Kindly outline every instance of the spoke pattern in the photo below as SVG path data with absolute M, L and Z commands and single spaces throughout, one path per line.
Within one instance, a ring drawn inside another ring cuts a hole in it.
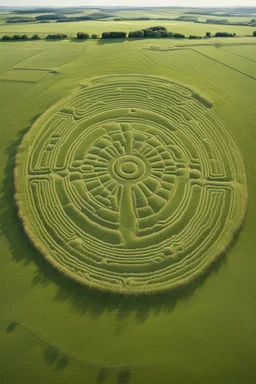
M 245 174 L 242 159 L 236 146 L 223 123 L 194 91 L 164 79 L 146 76 L 122 75 L 94 79 L 88 83 L 82 84 L 82 88 L 67 99 L 54 106 L 41 117 L 26 135 L 18 152 L 15 176 L 16 190 L 16 199 L 25 230 L 32 241 L 48 261 L 64 274 L 82 284 L 95 288 L 129 294 L 151 293 L 184 287 L 206 271 L 229 247 L 244 218 L 247 198 Z

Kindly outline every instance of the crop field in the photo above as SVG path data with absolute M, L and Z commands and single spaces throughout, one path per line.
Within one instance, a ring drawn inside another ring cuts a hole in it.
M 178 41 L 174 39 L 123 39 L 78 41 L 72 38 L 79 31 L 99 34 L 103 31 L 127 31 L 152 25 L 152 21 L 98 21 L 92 22 L 0 25 L 0 34 L 68 32 L 70 39 L 55 41 L 0 42 L 0 115 L 1 119 L 0 188 L 1 247 L 0 290 L 0 384 L 38 383 L 43 384 L 252 384 L 255 380 L 256 329 L 256 279 L 255 227 L 256 205 L 255 161 L 256 141 L 256 38 L 241 36 L 252 33 L 252 27 L 163 22 L 171 30 L 186 34 L 225 30 L 237 33 L 238 37 Z
M 42 23 L 37 24 L 33 23 L 9 24 L 0 24 L 0 37 L 6 34 L 26 34 L 31 37 L 35 33 L 37 33 L 41 36 L 45 36 L 52 33 L 65 32 L 71 37 L 75 37 L 76 33 L 81 30 L 90 34 L 100 34 L 104 31 L 113 31 L 111 30 L 128 32 L 131 30 L 135 30 L 152 26 L 152 20 L 142 21 L 125 20 L 123 21 L 118 21 L 114 22 L 110 21 L 93 21 L 79 22 L 57 23 Z M 191 22 L 175 21 L 153 21 L 153 24 L 160 24 L 165 27 L 170 31 L 174 32 L 183 33 L 188 36 L 190 34 L 201 35 L 203 36 L 208 30 L 213 34 L 220 31 L 236 33 L 240 35 L 251 35 L 255 28 L 250 26 L 220 25 L 195 24 Z

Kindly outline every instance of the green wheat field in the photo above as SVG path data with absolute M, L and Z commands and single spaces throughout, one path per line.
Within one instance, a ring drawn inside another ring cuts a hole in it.
M 19 34 L 46 36 L 55 33 L 66 33 L 68 38 L 61 40 L 0 41 L 0 172 L 1 265 L 0 272 L 0 384 L 254 384 L 256 375 L 255 361 L 256 351 L 256 248 L 255 232 L 256 200 L 256 37 L 252 36 L 256 27 L 153 20 L 90 21 L 62 23 L 5 23 L 6 14 L 0 12 L 0 36 Z M 78 31 L 94 34 L 112 31 L 131 31 L 149 27 L 160 24 L 175 33 L 204 36 L 209 30 L 213 36 L 218 31 L 236 33 L 235 37 L 200 39 L 75 39 Z M 118 16 L 139 17 L 142 11 L 119 11 Z M 157 8 L 152 16 L 159 17 L 168 12 Z M 169 14 L 179 17 L 184 12 L 177 9 Z

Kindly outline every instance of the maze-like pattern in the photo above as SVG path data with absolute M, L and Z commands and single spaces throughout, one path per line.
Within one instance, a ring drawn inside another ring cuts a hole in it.
M 17 156 L 16 179 L 16 197 L 24 227 L 31 239 L 47 259 L 62 272 L 83 284 L 100 289 L 125 293 L 151 293 L 184 286 L 205 272 L 220 255 L 228 248 L 244 217 L 246 204 L 246 189 L 243 163 L 237 148 L 222 122 L 193 91 L 164 79 L 145 76 L 120 76 L 96 78 L 82 85 L 80 90 L 45 113 L 34 125 L 24 139 Z

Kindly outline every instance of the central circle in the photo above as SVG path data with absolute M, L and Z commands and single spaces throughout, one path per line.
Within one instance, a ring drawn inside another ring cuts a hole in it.
M 145 174 L 147 170 L 145 162 L 140 158 L 139 157 L 132 154 L 128 154 L 130 155 L 124 155 L 119 157 L 115 159 L 114 163 L 112 163 L 110 170 L 113 176 L 121 182 L 136 182 L 142 178 Z
M 121 166 L 122 171 L 126 173 L 131 174 L 135 172 L 138 168 L 137 164 L 131 161 L 126 161 L 128 162 L 124 162 Z

